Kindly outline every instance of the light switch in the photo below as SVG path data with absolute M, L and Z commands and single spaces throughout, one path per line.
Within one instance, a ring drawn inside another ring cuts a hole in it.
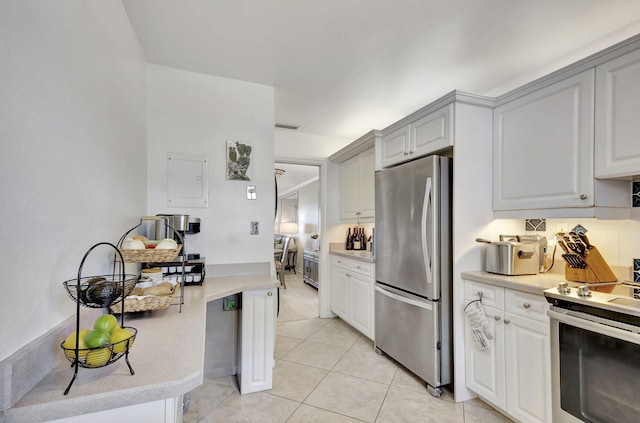
M 253 235 L 258 235 L 259 233 L 259 222 L 255 221 L 251 221 L 250 226 L 250 234 Z
M 246 188 L 247 195 L 247 199 L 250 200 L 255 200 L 257 199 L 257 195 L 256 186 L 248 185 Z

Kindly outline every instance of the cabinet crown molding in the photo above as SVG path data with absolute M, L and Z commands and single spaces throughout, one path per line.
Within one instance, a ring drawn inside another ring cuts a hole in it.
M 557 70 L 501 95 L 495 98 L 495 107 L 499 106 L 563 80 L 622 56 L 635 50 L 640 49 L 640 34 L 638 34 L 578 61 Z
M 390 125 L 382 130 L 382 135 L 385 136 L 394 131 L 408 124 L 432 113 L 452 103 L 459 103 L 491 108 L 495 107 L 495 98 L 456 90 L 454 90 L 412 113 L 404 118 Z
M 341 163 L 357 155 L 362 152 L 374 147 L 376 139 L 382 136 L 381 130 L 371 130 L 345 147 L 330 156 L 329 155 L 329 160 L 337 163 Z

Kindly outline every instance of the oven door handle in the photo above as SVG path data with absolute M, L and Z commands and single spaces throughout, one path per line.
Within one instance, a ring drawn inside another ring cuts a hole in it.
M 555 311 L 553 307 L 546 311 L 553 324 L 553 320 L 586 330 L 598 333 L 607 336 L 640 345 L 640 335 L 636 332 L 640 329 L 634 326 L 608 320 L 575 312 L 564 310 L 561 312 Z

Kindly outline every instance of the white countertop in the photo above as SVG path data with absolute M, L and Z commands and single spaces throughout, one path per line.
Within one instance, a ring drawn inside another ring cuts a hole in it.
M 376 261 L 372 252 L 361 250 L 353 250 L 335 249 L 331 249 L 329 252 L 330 254 L 337 255 L 358 260 L 371 263 L 373 263 Z
M 462 273 L 462 279 L 484 283 L 536 294 L 542 295 L 544 290 L 554 287 L 557 287 L 558 283 L 565 281 L 564 273 L 548 273 L 532 275 L 512 276 L 499 275 L 490 273 L 483 271 L 468 271 Z
M 73 375 L 73 369 L 66 359 L 9 409 L 5 411 L 3 422 L 39 422 L 180 396 L 203 383 L 203 373 L 206 307 L 206 302 L 244 291 L 266 289 L 278 286 L 278 280 L 269 274 L 237 277 L 206 278 L 202 286 L 187 286 L 184 290 L 185 296 L 181 314 L 177 305 L 173 305 L 168 308 L 138 315 L 125 314 L 125 325 L 136 328 L 138 333 L 128 358 L 136 375 L 131 375 L 123 357 L 111 365 L 96 369 L 79 368 L 77 377 L 68 395 L 62 395 Z M 63 354 L 59 345 L 53 345 L 51 353 Z

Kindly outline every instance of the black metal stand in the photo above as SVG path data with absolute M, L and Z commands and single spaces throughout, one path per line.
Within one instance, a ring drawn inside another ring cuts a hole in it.
M 81 289 L 82 270 L 85 262 L 89 254 L 98 246 L 104 245 L 112 247 L 120 256 L 120 271 L 122 288 L 121 295 L 121 301 L 122 309 L 124 309 L 124 300 L 126 296 L 125 291 L 125 278 L 124 262 L 121 254 L 116 246 L 107 242 L 101 242 L 94 245 L 85 253 L 78 270 L 76 290 L 76 327 L 75 354 L 74 359 L 71 365 L 74 369 L 74 374 L 69 384 L 65 390 L 63 395 L 67 395 L 77 376 L 79 365 L 80 364 L 79 357 L 80 318 L 80 307 L 81 301 L 80 297 Z M 125 360 L 129 368 L 131 375 L 134 375 L 135 373 L 128 359 L 129 347 L 127 344 L 125 355 Z M 124 327 L 124 312 L 121 315 L 120 327 Z M 108 308 L 113 302 L 105 303 L 103 305 Z M 111 364 L 110 359 L 107 364 Z
M 296 274 L 297 274 L 296 270 L 297 250 L 291 250 L 287 251 L 287 263 L 285 266 L 285 271 L 289 270 L 293 270 L 295 275 Z

